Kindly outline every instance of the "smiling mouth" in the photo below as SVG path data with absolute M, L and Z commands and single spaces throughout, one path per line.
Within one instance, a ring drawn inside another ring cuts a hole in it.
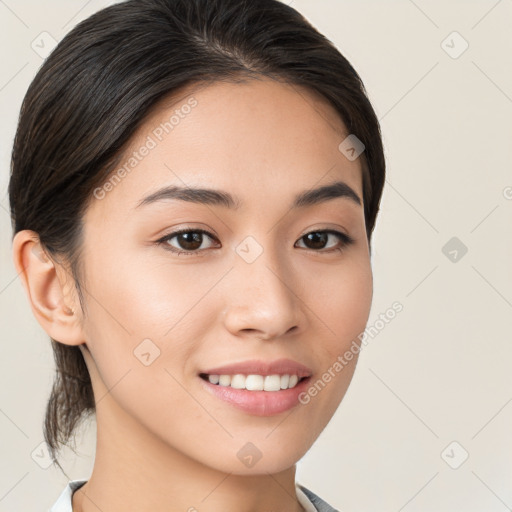
M 310 377 L 300 377 L 295 374 L 285 374 L 281 375 L 277 374 L 262 376 L 264 375 L 252 374 L 247 375 L 241 374 L 235 374 L 231 375 L 225 374 L 221 375 L 201 373 L 200 377 L 209 383 L 223 387 L 229 387 L 235 389 L 254 391 L 264 391 L 275 392 L 294 388 L 301 382 Z

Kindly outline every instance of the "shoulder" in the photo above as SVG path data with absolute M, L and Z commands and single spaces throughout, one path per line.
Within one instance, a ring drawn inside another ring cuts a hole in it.
M 297 486 L 306 496 L 314 506 L 318 512 L 340 512 L 327 503 L 314 493 L 305 487 L 297 483 Z
M 62 492 L 55 503 L 49 510 L 48 512 L 72 512 L 72 496 L 75 491 L 88 481 L 85 479 L 70 480 L 67 485 Z

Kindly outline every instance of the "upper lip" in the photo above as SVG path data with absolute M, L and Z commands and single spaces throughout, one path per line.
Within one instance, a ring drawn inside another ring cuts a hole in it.
M 264 376 L 273 375 L 297 375 L 299 378 L 304 377 L 308 377 L 312 375 L 312 370 L 302 364 L 290 359 L 279 359 L 274 361 L 250 360 L 226 365 L 208 369 L 201 373 L 212 375 L 233 375 L 237 374 L 252 375 L 260 375 Z

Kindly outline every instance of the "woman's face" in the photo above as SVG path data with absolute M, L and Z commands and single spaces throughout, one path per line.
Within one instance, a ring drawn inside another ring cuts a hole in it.
M 95 388 L 99 430 L 114 431 L 120 437 L 142 432 L 164 452 L 177 453 L 221 471 L 239 474 L 275 472 L 288 468 L 304 455 L 331 418 L 346 391 L 354 370 L 356 356 L 344 366 L 339 361 L 366 326 L 372 299 L 372 277 L 364 217 L 361 161 L 346 158 L 337 147 L 349 134 L 331 106 L 308 90 L 264 79 L 245 83 L 218 83 L 189 92 L 155 110 L 140 129 L 109 182 L 95 192 L 95 196 L 84 217 L 83 263 L 86 310 L 83 326 L 83 350 Z M 329 193 L 311 194 L 316 190 L 338 182 L 343 183 Z M 212 190 L 200 194 L 195 189 Z

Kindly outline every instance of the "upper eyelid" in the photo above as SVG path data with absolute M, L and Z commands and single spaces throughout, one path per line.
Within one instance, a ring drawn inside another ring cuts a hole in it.
M 199 232 L 203 234 L 205 234 L 211 238 L 214 238 L 218 240 L 218 237 L 214 234 L 210 232 L 207 230 L 200 228 L 185 228 L 181 229 L 181 228 L 162 236 L 160 240 L 173 238 L 178 235 L 184 233 L 195 232 L 193 233 Z
M 171 238 L 180 234 L 184 233 L 195 232 L 200 232 L 218 240 L 218 236 L 205 229 L 201 228 L 181 228 L 164 235 L 159 239 Z M 345 236 L 349 238 L 353 238 L 349 234 L 342 231 L 338 229 L 332 228 L 319 228 L 317 229 L 311 229 L 305 232 L 299 236 L 299 239 L 311 233 L 322 232 L 338 235 Z

